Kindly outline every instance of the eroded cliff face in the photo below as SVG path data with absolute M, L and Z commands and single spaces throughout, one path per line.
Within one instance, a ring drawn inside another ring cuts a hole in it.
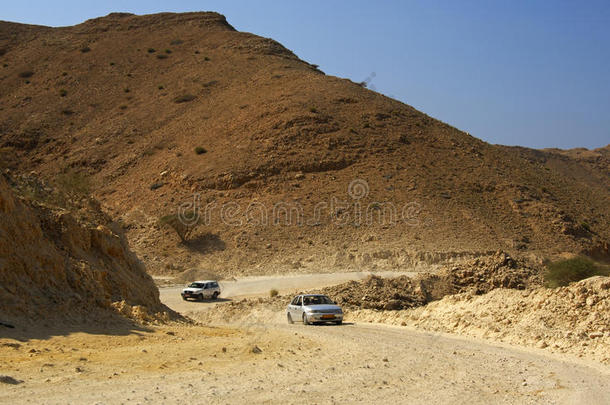
M 80 221 L 69 211 L 33 198 L 18 197 L 4 178 L 0 176 L 0 318 L 5 321 L 23 319 L 31 321 L 60 319 L 73 321 L 94 320 L 98 317 L 118 313 L 137 320 L 146 321 L 169 319 L 170 311 L 160 303 L 158 290 L 142 264 L 130 250 L 121 232 L 110 223 L 95 223 Z M 105 218 L 100 211 L 97 216 Z

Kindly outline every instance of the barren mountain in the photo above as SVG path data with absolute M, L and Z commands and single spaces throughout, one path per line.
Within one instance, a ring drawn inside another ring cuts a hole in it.
M 0 22 L 0 144 L 3 167 L 18 171 L 32 171 L 52 182 L 60 175 L 85 176 L 93 194 L 109 214 L 121 220 L 132 246 L 153 272 L 173 272 L 197 266 L 226 275 L 275 271 L 320 271 L 334 268 L 397 269 L 500 250 L 537 259 L 564 253 L 593 252 L 607 259 L 610 234 L 610 161 L 608 147 L 592 151 L 537 150 L 491 145 L 401 103 L 346 79 L 328 76 L 275 41 L 234 30 L 221 15 L 214 13 L 142 15 L 112 14 L 71 27 L 52 28 Z M 203 222 L 190 242 L 184 243 L 158 218 L 178 211 L 185 202 L 199 207 Z

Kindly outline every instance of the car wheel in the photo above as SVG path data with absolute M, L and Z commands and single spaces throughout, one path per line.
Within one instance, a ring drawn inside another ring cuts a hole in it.
M 182 299 L 185 301 L 187 301 L 187 297 L 186 296 L 182 296 Z
M 304 325 L 308 325 L 310 324 L 307 318 L 306 314 L 303 314 L 302 319 Z
M 293 324 L 294 323 L 292 318 L 289 312 L 287 315 L 287 321 L 289 324 Z
M 214 300 L 218 298 L 219 294 L 219 292 L 214 292 L 212 298 L 213 300 L 214 298 Z
M 204 299 L 204 298 L 203 294 L 199 294 L 198 296 L 198 300 L 201 301 L 205 300 Z
M 342 325 L 342 321 L 336 321 L 335 324 L 338 325 Z

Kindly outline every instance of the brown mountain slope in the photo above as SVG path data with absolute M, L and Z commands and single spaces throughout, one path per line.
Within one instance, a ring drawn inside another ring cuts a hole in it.
M 113 14 L 72 27 L 54 29 L 0 23 L 1 74 L 0 135 L 4 166 L 20 170 L 34 170 L 50 180 L 63 171 L 86 173 L 105 209 L 122 219 L 133 247 L 153 271 L 199 266 L 226 274 L 293 270 L 321 271 L 333 268 L 397 268 L 501 249 L 540 256 L 591 249 L 610 240 L 610 185 L 607 154 L 599 153 L 595 166 L 561 151 L 542 151 L 490 145 L 403 104 L 368 90 L 348 80 L 327 76 L 274 41 L 234 30 L 221 15 L 211 13 L 139 15 Z M 195 241 L 183 245 L 170 230 L 157 224 L 160 216 L 177 211 L 182 203 L 193 202 L 195 193 L 200 196 L 201 213 L 206 221 Z

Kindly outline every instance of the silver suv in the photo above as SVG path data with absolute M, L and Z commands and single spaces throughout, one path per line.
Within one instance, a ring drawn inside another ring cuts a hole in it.
M 187 300 L 189 298 L 193 298 L 201 301 L 205 299 L 217 299 L 221 292 L 218 282 L 213 280 L 204 280 L 202 281 L 197 281 L 193 282 L 183 289 L 181 293 L 183 300 Z
M 342 308 L 325 295 L 317 294 L 296 295 L 287 308 L 287 321 L 292 324 L 295 321 L 301 321 L 306 325 L 316 323 L 322 323 L 331 322 L 341 326 L 343 319 L 343 313 Z

